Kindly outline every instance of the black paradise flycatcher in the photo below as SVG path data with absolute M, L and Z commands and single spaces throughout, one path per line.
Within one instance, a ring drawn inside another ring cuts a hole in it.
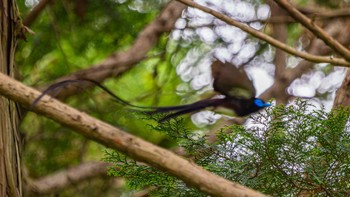
M 222 98 L 217 98 L 202 100 L 191 104 L 185 105 L 165 107 L 158 107 L 154 109 L 153 113 L 160 112 L 167 112 L 174 111 L 170 114 L 161 119 L 160 122 L 164 121 L 168 119 L 176 117 L 180 115 L 201 110 L 208 107 L 222 107 L 230 109 L 234 112 L 236 116 L 245 116 L 258 111 L 266 107 L 271 106 L 271 103 L 266 103 L 262 100 L 258 98 L 255 98 L 256 91 L 252 83 L 244 71 L 238 69 L 233 65 L 229 63 L 223 63 L 217 60 L 218 61 L 213 62 L 211 67 L 212 69 L 212 75 L 214 80 L 213 84 L 214 90 L 220 93 L 226 97 Z
M 145 110 L 148 114 L 167 112 L 172 112 L 158 121 L 161 122 L 185 114 L 198 111 L 210 107 L 223 107 L 232 110 L 236 116 L 245 116 L 272 105 L 270 103 L 266 103 L 262 100 L 255 97 L 256 92 L 252 83 L 249 79 L 246 73 L 242 70 L 237 69 L 234 65 L 216 60 L 212 64 L 212 75 L 214 80 L 213 84 L 214 90 L 225 96 L 222 98 L 216 98 L 201 100 L 191 104 L 175 106 L 155 107 L 150 107 L 136 106 L 129 103 L 120 98 L 100 83 L 90 79 L 65 80 L 52 85 L 47 89 L 32 103 L 32 109 L 46 93 L 47 94 L 58 88 L 61 88 L 69 84 L 77 82 L 86 81 L 93 83 L 108 93 L 119 103 L 135 108 Z

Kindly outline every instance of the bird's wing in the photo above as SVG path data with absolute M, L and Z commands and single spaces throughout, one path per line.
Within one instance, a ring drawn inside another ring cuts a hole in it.
M 224 95 L 229 97 L 233 97 L 241 99 L 249 99 L 255 97 L 256 92 L 254 87 L 252 83 L 249 79 L 246 73 L 242 70 L 237 69 L 235 66 L 229 63 L 223 63 L 219 61 L 215 61 L 212 65 L 212 75 L 214 79 L 214 90 Z

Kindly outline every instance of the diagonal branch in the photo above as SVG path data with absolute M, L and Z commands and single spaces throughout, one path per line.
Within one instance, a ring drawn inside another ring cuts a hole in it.
M 304 73 L 308 72 L 313 69 L 314 63 L 310 62 L 304 60 L 299 62 L 297 66 L 291 69 L 286 69 L 286 71 L 282 73 L 280 77 L 276 79 L 276 80 L 272 87 L 265 91 L 260 97 L 264 99 L 269 99 L 273 97 L 280 101 L 280 103 L 285 103 L 288 99 L 288 97 L 280 97 L 286 94 L 281 94 L 281 92 L 285 92 L 287 87 L 297 78 L 302 76 Z M 350 26 L 350 20 L 333 20 L 330 24 L 329 22 L 325 28 L 327 33 L 336 39 L 345 46 L 350 44 L 350 39 L 347 33 Z M 332 51 L 323 41 L 314 37 L 311 42 L 308 48 L 308 52 L 319 55 L 329 55 Z
M 300 12 L 290 3 L 286 0 L 275 0 L 276 3 L 290 13 L 290 14 L 294 19 L 298 21 L 308 29 L 315 35 L 322 40 L 331 48 L 338 53 L 347 60 L 350 61 L 350 51 L 336 40 L 332 37 L 330 36 L 321 28 L 310 19 L 304 15 Z
M 299 51 L 265 34 L 250 27 L 245 24 L 239 22 L 223 14 L 206 7 L 193 2 L 192 0 L 176 0 L 183 3 L 191 7 L 199 9 L 214 16 L 219 19 L 244 31 L 252 35 L 257 38 L 262 40 L 265 41 L 273 46 L 274 46 L 283 50 L 286 52 L 312 62 L 319 63 L 330 63 L 336 65 L 342 65 L 340 66 L 350 67 L 350 63 L 348 62 L 343 59 L 331 57 L 326 57 L 314 55 L 305 52 Z
M 66 80 L 77 79 L 81 78 L 92 79 L 98 82 L 102 82 L 108 78 L 119 75 L 124 72 L 130 69 L 136 64 L 141 61 L 147 58 L 147 54 L 152 47 L 157 43 L 159 39 L 164 33 L 169 32 L 173 29 L 176 21 L 181 15 L 182 11 L 185 9 L 185 5 L 175 1 L 172 1 L 165 7 L 157 18 L 143 29 L 131 47 L 127 51 L 123 52 L 117 52 L 113 54 L 106 58 L 104 62 L 94 65 L 89 68 L 81 70 L 77 72 L 64 77 L 62 77 L 52 82 L 55 83 Z M 76 93 L 81 91 L 81 88 L 70 86 L 61 91 L 57 98 L 64 99 Z M 94 84 L 88 84 L 83 87 L 92 87 Z M 39 89 L 46 89 L 48 86 L 44 87 L 39 87 Z
M 29 13 L 24 19 L 23 22 L 24 25 L 29 27 L 29 26 L 33 25 L 32 24 L 36 19 L 39 15 L 50 2 L 54 0 L 41 0 Z
M 156 168 L 164 171 L 177 177 L 182 180 L 187 184 L 197 188 L 201 191 L 213 196 L 250 196 L 254 197 L 265 196 L 260 193 L 233 182 L 227 180 L 206 170 L 190 161 L 178 156 L 170 151 L 161 148 L 101 121 L 47 96 L 45 96 L 36 106 L 36 112 L 72 129 L 76 132 L 90 139 L 100 143 L 108 147 L 119 151 L 138 161 L 144 162 Z M 38 91 L 28 87 L 21 83 L 1 73 L 0 74 L 0 94 L 28 108 L 41 93 Z

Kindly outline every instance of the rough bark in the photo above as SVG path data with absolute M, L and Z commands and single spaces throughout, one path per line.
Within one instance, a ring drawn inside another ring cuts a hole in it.
M 12 101 L 7 98 L 0 96 L 0 196 L 11 196 L 9 197 L 18 196 L 22 196 L 21 169 L 20 137 L 18 128 L 19 122 L 19 118 L 18 107 L 15 102 Z M 21 27 L 22 27 L 15 0 L 4 0 L 0 2 L 0 30 L 1 34 L 0 45 L 0 72 L 10 76 L 14 77 L 15 73 L 14 62 L 14 52 L 16 47 L 17 39 L 22 33 Z

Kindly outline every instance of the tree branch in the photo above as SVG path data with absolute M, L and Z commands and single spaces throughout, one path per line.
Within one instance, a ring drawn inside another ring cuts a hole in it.
M 176 0 L 183 3 L 191 7 L 199 9 L 214 16 L 219 19 L 244 31 L 261 40 L 265 41 L 273 46 L 274 46 L 281 49 L 286 52 L 309 61 L 317 63 L 330 63 L 335 65 L 340 65 L 346 67 L 350 67 L 350 63 L 346 61 L 343 59 L 331 57 L 326 57 L 314 55 L 300 51 L 297 50 L 265 34 L 250 27 L 245 24 L 239 22 L 225 15 L 204 6 L 202 6 L 190 0 Z
M 213 196 L 250 196 L 254 197 L 265 196 L 260 193 L 233 182 L 231 182 L 223 178 L 205 170 L 192 162 L 184 159 L 169 151 L 159 147 L 94 118 L 88 115 L 62 103 L 48 96 L 44 96 L 36 106 L 35 111 L 55 121 L 72 129 L 76 132 L 86 137 L 125 154 L 136 160 L 141 161 L 175 176 L 182 180 L 187 184 L 196 187 L 201 191 Z M 1 73 L 0 74 L 0 94 L 23 105 L 25 107 L 29 107 L 32 103 L 41 93 Z
M 23 24 L 28 27 L 32 24 L 39 15 L 50 2 L 54 0 L 41 0 L 29 13 L 25 18 L 23 21 Z
M 74 167 L 57 172 L 57 173 L 46 176 L 37 180 L 32 180 L 28 181 L 28 191 L 34 196 L 47 194 L 51 194 L 59 191 L 63 189 L 89 179 L 102 176 L 107 176 L 107 167 L 112 166 L 112 164 L 104 162 L 88 162 Z
M 310 19 L 297 10 L 293 5 L 286 0 L 276 0 L 274 1 L 278 4 L 288 12 L 289 12 L 292 17 L 299 22 L 308 29 L 315 35 L 322 40 L 331 48 L 338 53 L 347 60 L 350 61 L 350 51 L 336 40 L 332 37 L 330 36 L 321 28 Z
M 291 69 L 287 69 L 274 83 L 272 87 L 265 91 L 260 97 L 263 99 L 268 99 L 282 95 L 281 92 L 284 92 L 289 85 L 297 78 L 301 76 L 312 69 L 314 64 L 305 60 L 298 63 L 296 67 Z M 335 38 L 344 45 L 350 45 L 350 38 L 347 33 L 350 26 L 350 19 L 347 20 L 334 20 L 326 26 L 325 31 L 330 35 Z M 310 53 L 321 55 L 327 55 L 332 52 L 330 48 L 322 41 L 316 38 L 313 38 L 309 47 L 307 50 Z

